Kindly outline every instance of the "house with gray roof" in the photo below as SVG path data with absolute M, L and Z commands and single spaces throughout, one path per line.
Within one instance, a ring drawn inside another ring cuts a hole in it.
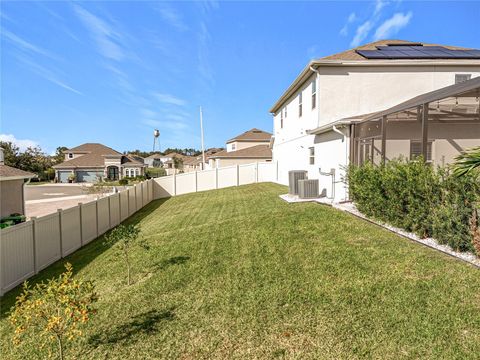
M 97 143 L 86 143 L 64 151 L 66 161 L 54 166 L 56 173 L 56 180 L 63 183 L 70 182 L 85 182 L 92 183 L 101 180 L 118 180 L 127 177 L 132 177 L 145 175 L 145 170 L 146 166 L 141 159 L 135 157 L 130 155 L 125 155 L 107 146 Z

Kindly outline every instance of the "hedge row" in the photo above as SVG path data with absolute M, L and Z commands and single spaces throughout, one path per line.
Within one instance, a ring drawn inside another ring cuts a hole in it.
M 454 249 L 460 251 L 472 251 L 480 255 L 480 184 L 474 176 L 455 177 L 448 168 L 435 168 L 421 160 L 410 161 L 394 160 L 381 167 L 368 163 L 361 166 L 351 166 L 348 170 L 348 177 L 350 196 L 360 211 L 370 217 L 393 225 L 415 233 L 422 237 L 433 237 L 440 243 L 449 245 Z

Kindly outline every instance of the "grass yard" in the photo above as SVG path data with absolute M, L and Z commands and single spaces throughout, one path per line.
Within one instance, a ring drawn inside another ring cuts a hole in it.
M 112 251 L 99 239 L 68 257 L 78 277 L 95 280 L 100 297 L 97 314 L 86 328 L 85 337 L 67 346 L 67 358 L 84 359 L 344 359 L 366 358 L 404 359 L 478 359 L 480 355 L 480 273 L 478 269 L 402 238 L 340 211 L 317 204 L 287 204 L 277 197 L 287 189 L 276 184 L 257 184 L 181 196 L 151 203 L 128 221 L 141 223 L 143 233 L 153 246 L 147 254 L 135 249 L 133 285 L 126 288 L 123 264 L 115 263 Z M 46 357 L 47 351 L 38 349 L 33 340 L 16 349 L 10 342 L 11 330 L 6 316 L 18 293 L 16 289 L 3 297 L 0 325 L 2 359 L 33 359 Z M 35 280 L 57 276 L 63 269 L 63 260 L 38 275 Z

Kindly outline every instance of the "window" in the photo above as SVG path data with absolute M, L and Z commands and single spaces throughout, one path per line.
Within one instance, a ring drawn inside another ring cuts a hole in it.
M 136 168 L 138 169 L 135 169 L 135 173 L 137 177 L 138 176 L 140 175 L 140 169 Z
M 130 177 L 130 169 L 126 169 L 126 177 Z
M 73 153 L 68 153 L 68 158 L 71 159 L 73 158 Z
M 315 151 L 314 147 L 309 147 L 309 163 L 310 165 L 314 165 L 315 163 Z
M 283 110 L 281 110 L 280 117 L 280 128 L 283 129 Z
M 300 92 L 299 95 L 299 117 L 303 116 L 302 115 L 302 92 Z
M 421 141 L 413 140 L 411 140 L 410 145 L 410 158 L 411 160 L 416 158 L 417 157 L 422 155 L 422 150 L 421 145 L 422 147 Z M 426 161 L 431 163 L 432 159 L 432 141 L 428 141 L 427 144 L 427 157 Z
M 471 74 L 455 74 L 455 84 L 461 83 L 467 81 L 471 79 Z
M 234 142 L 231 147 L 233 152 L 234 151 L 236 150 L 236 145 Z
M 312 82 L 311 88 L 312 86 L 312 109 L 315 109 L 316 105 L 316 82 L 314 79 Z

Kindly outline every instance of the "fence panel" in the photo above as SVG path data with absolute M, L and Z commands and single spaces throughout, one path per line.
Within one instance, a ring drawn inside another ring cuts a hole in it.
M 136 203 L 136 207 L 135 211 L 136 211 L 140 210 L 143 206 L 142 202 L 143 202 L 142 192 L 141 194 L 142 189 L 140 184 L 134 186 L 135 195 Z
M 37 272 L 45 268 L 49 265 L 61 258 L 61 231 L 60 226 L 59 213 L 57 212 L 36 219 L 34 220 L 35 242 L 36 270 Z
M 197 190 L 200 191 L 211 190 L 216 188 L 216 172 L 213 168 L 213 170 L 205 170 L 197 173 Z
M 155 182 L 152 178 L 152 180 L 148 181 L 148 190 L 149 202 L 154 200 L 155 199 L 154 194 L 154 188 Z
M 150 202 L 149 199 L 148 193 L 149 181 L 148 182 L 146 181 L 141 183 L 142 190 L 143 204 L 144 206 L 148 204 Z
M 274 163 L 272 162 L 260 162 L 262 163 L 258 163 L 258 182 L 271 182 L 275 181 L 275 172 L 276 168 Z
M 97 219 L 96 202 L 90 202 L 81 205 L 81 215 L 82 237 L 82 244 L 84 245 L 88 243 L 97 237 Z
M 239 168 L 239 185 L 250 184 L 255 183 L 256 181 L 256 164 L 248 164 L 244 165 L 240 165 Z
M 98 236 L 102 235 L 103 234 L 110 229 L 110 209 L 108 196 L 97 200 L 97 210 L 98 232 Z
M 227 187 L 236 186 L 237 184 L 237 166 L 235 165 L 236 166 L 231 166 L 218 169 L 218 188 L 223 188 Z
M 135 192 L 135 188 L 130 188 L 126 191 L 128 191 L 129 205 L 129 216 L 133 215 L 135 213 L 136 209 L 136 201 Z
M 66 256 L 80 248 L 82 245 L 81 232 L 80 209 L 79 205 L 68 209 L 62 210 L 61 215 L 61 222 L 62 244 L 62 256 Z
M 11 289 L 21 283 L 26 279 L 35 274 L 34 244 L 33 231 L 33 227 L 32 220 L 24 223 L 0 230 L 1 237 L 0 248 L 0 295 Z
M 110 196 L 109 197 L 109 203 L 110 223 L 110 228 L 112 228 L 116 226 L 120 223 L 120 203 L 119 201 L 120 195 L 121 194 L 117 193 Z
M 129 199 L 129 195 L 128 190 L 125 190 L 119 193 L 120 201 L 120 207 L 121 221 L 124 221 L 129 215 L 129 203 L 128 205 Z
M 188 173 L 187 173 L 176 175 L 176 195 L 180 195 L 183 194 L 196 192 L 195 174 L 194 172 L 190 172 Z
M 174 178 L 171 174 L 170 176 L 166 176 L 157 178 L 154 179 L 155 184 L 154 185 L 154 198 L 157 199 L 173 196 L 174 194 Z

